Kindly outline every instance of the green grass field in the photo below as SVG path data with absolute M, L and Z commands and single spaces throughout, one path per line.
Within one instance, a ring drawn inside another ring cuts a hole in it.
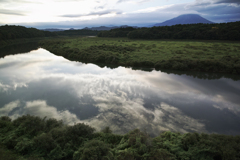
M 125 66 L 144 67 L 151 67 L 159 69 L 191 70 L 215 72 L 240 73 L 240 42 L 208 41 L 190 41 L 164 40 L 130 40 L 126 38 L 114 38 L 84 37 L 79 38 L 68 38 L 42 41 L 40 44 L 45 48 L 57 55 L 61 55 L 71 60 L 75 60 L 85 62 L 100 63 L 113 64 Z

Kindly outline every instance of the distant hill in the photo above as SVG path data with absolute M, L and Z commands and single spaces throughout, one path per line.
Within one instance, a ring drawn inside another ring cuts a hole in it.
M 212 24 L 214 23 L 204 18 L 197 14 L 185 14 L 174 18 L 161 23 L 158 23 L 152 26 L 170 26 L 178 24 L 194 24 L 201 23 L 208 24 Z
M 204 23 L 192 24 L 179 25 L 165 26 L 152 27 L 134 28 L 131 27 L 127 28 L 121 28 L 113 29 L 109 31 L 99 31 L 98 36 L 99 37 L 127 37 L 130 39 L 187 39 L 208 40 L 240 40 L 240 21 L 236 22 L 222 23 L 220 23 L 202 24 Z
M 61 29 L 49 28 L 45 28 L 47 29 L 42 29 L 43 31 L 56 32 L 61 31 L 65 31 Z
M 106 27 L 107 26 L 94 27 L 90 28 L 86 27 L 82 29 L 88 30 L 92 30 L 103 31 L 107 31 L 112 29 L 121 28 L 126 28 L 130 27 L 137 28 L 137 26 L 133 26 L 124 25 L 120 26 L 114 26 Z

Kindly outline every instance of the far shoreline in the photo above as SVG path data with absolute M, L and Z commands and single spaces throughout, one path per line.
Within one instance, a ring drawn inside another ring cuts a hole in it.
M 158 70 L 162 70 L 166 69 L 170 70 L 187 71 L 197 71 L 213 73 L 221 73 L 240 74 L 240 54 L 236 54 L 240 52 L 240 45 L 235 41 L 195 40 L 133 40 L 126 38 L 112 38 L 90 37 L 92 38 L 84 37 L 63 37 L 61 38 L 45 40 L 40 41 L 40 46 L 57 55 L 63 56 L 67 59 L 86 63 L 105 64 L 108 66 L 116 66 L 133 67 L 152 68 Z

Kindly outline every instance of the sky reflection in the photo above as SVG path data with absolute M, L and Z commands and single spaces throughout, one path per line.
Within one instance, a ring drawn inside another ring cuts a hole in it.
M 125 133 L 133 129 L 138 128 L 145 130 L 152 135 L 157 135 L 161 132 L 168 130 L 180 132 L 199 132 L 229 134 L 240 134 L 240 81 L 235 81 L 225 78 L 210 80 L 194 78 L 193 76 L 168 74 L 157 71 L 148 72 L 121 67 L 111 69 L 106 67 L 101 68 L 93 64 L 86 64 L 68 61 L 62 57 L 56 56 L 41 48 L 25 54 L 21 54 L 8 56 L 0 60 L 0 116 L 7 115 L 13 118 L 26 114 L 37 115 L 43 117 L 63 119 L 65 123 L 70 124 L 81 122 L 87 123 L 99 130 L 108 126 L 116 133 Z

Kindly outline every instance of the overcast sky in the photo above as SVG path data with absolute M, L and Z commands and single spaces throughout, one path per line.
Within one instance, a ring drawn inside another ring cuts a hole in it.
M 240 21 L 240 0 L 0 0 L 0 25 L 8 24 L 23 25 L 28 27 L 45 28 L 79 28 L 106 25 L 124 25 L 147 26 L 152 24 L 159 23 L 178 16 L 182 14 L 187 14 L 191 13 L 198 14 L 211 21 L 219 23 L 224 22 Z

